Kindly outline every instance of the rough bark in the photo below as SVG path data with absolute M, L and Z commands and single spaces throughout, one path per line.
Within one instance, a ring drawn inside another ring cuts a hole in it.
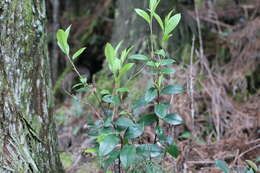
M 50 69 L 48 57 L 46 29 L 45 26 L 46 22 L 45 1 L 35 0 L 4 0 L 0 2 L 0 135 L 0 172 L 36 172 L 57 173 L 62 172 L 62 168 L 57 150 L 57 139 L 52 111 L 52 103 Z

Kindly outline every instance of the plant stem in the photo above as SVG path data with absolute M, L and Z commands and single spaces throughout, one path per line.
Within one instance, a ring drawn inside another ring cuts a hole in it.
M 67 57 L 74 70 L 80 78 L 82 77 L 77 69 L 74 64 L 69 55 L 67 55 Z

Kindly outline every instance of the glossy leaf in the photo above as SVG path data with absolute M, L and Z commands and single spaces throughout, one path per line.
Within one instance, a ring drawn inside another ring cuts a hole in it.
M 177 145 L 174 143 L 170 145 L 166 148 L 166 150 L 169 154 L 175 158 L 177 158 L 179 156 L 180 152 Z
M 160 118 L 164 118 L 166 116 L 168 108 L 169 108 L 169 104 L 160 103 L 160 104 L 155 105 L 155 110 L 154 110 L 156 115 Z
M 147 115 L 143 115 L 138 121 L 139 124 L 144 124 L 142 125 L 146 126 L 150 125 L 154 123 L 158 120 L 158 117 L 154 114 L 145 114 Z
M 134 163 L 136 156 L 136 148 L 132 145 L 125 145 L 122 149 L 120 153 L 120 158 L 123 168 L 127 169 L 129 167 Z
M 158 145 L 154 144 L 141 144 L 143 145 L 139 145 L 136 149 L 138 155 L 140 154 L 146 157 L 156 157 L 163 153 L 163 151 Z
M 116 146 L 117 145 L 119 144 L 120 140 L 116 135 L 109 135 L 105 136 L 103 140 L 100 143 L 99 150 L 99 154 L 100 156 L 104 156 L 110 153 Z
M 177 114 L 167 114 L 163 119 L 164 121 L 172 125 L 179 125 L 183 123 L 183 120 L 181 116 Z
M 151 22 L 149 14 L 144 11 L 145 10 L 140 9 L 136 8 L 138 9 L 135 9 L 135 12 L 150 24 Z
M 174 94 L 178 94 L 183 93 L 183 88 L 179 85 L 170 85 L 162 89 L 161 94 L 169 95 Z
M 102 100 L 105 102 L 110 103 L 116 104 L 120 104 L 120 99 L 116 96 L 110 95 L 107 95 L 103 96 Z
M 157 90 L 156 89 L 152 87 L 153 88 L 150 88 L 146 91 L 145 96 L 145 100 L 146 102 L 150 102 L 156 98 L 157 96 Z
M 128 139 L 132 139 L 138 137 L 142 135 L 144 131 L 144 126 L 140 124 L 136 124 L 133 126 L 128 127 L 126 132 L 125 134 L 125 138 Z
M 127 128 L 131 126 L 135 126 L 134 122 L 128 118 L 124 117 L 120 117 L 116 122 L 116 125 L 120 127 Z
M 104 168 L 108 168 L 110 166 L 117 160 L 115 159 L 118 159 L 119 154 L 120 156 L 120 151 L 118 150 L 113 150 L 110 154 L 109 152 L 108 159 L 104 160 L 103 165 Z

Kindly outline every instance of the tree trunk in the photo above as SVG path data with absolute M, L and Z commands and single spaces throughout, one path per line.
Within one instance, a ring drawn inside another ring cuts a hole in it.
M 11 172 L 20 173 L 35 172 L 58 173 L 63 172 L 59 157 L 57 150 L 57 139 L 52 111 L 52 102 L 50 70 L 50 66 L 48 58 L 47 41 L 46 30 L 45 26 L 46 22 L 45 1 L 35 0 L 1 0 L 0 3 L 0 92 L 0 162 L 0 172 Z

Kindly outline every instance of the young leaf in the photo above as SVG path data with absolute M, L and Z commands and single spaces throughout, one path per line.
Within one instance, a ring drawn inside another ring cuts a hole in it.
M 119 144 L 120 140 L 116 135 L 107 135 L 100 143 L 99 150 L 99 154 L 100 156 L 104 156 L 110 153 L 115 147 L 115 146 Z
M 68 38 L 71 28 L 71 24 L 65 31 L 65 32 L 67 36 L 67 38 Z
M 153 13 L 155 11 L 160 1 L 161 0 L 150 0 L 149 3 L 149 8 Z
M 221 160 L 217 160 L 215 163 L 216 167 L 223 171 L 225 173 L 230 173 L 228 166 L 229 165 L 225 164 L 227 163 Z
M 84 47 L 80 49 L 72 56 L 73 61 L 75 59 L 83 53 L 86 48 Z
M 173 31 L 180 21 L 181 17 L 181 14 L 179 13 L 171 17 L 170 18 L 167 22 L 165 28 L 165 33 L 168 34 L 169 34 Z
M 122 149 L 120 153 L 120 159 L 124 168 L 126 169 L 131 166 L 134 162 L 136 157 L 136 148 L 132 145 L 125 145 Z
M 180 152 L 177 145 L 174 143 L 170 145 L 166 148 L 166 150 L 169 154 L 175 158 L 177 158 L 180 153 Z
M 133 126 L 135 126 L 134 122 L 128 118 L 124 117 L 120 117 L 116 122 L 116 125 L 123 128 L 127 128 Z
M 179 125 L 183 123 L 183 120 L 181 116 L 177 114 L 167 114 L 163 119 L 164 121 L 172 125 Z
M 146 56 L 141 54 L 133 54 L 135 55 L 131 55 L 129 58 L 129 59 L 133 59 L 138 60 L 148 61 L 150 59 Z
M 115 49 L 115 51 L 116 57 L 117 57 L 119 49 L 121 46 L 123 42 L 122 39 L 117 45 Z
M 115 60 L 116 56 L 116 55 L 115 51 L 113 47 L 110 43 L 107 43 L 105 47 L 105 56 L 109 66 L 110 69 L 113 73 L 113 64 Z
M 156 89 L 152 87 L 153 88 L 148 89 L 145 94 L 145 101 L 149 103 L 150 102 L 156 98 L 157 96 L 157 90 Z
M 110 103 L 116 104 L 120 104 L 120 99 L 116 96 L 110 95 L 107 95 L 103 96 L 102 100 L 105 102 Z
M 57 31 L 56 38 L 57 36 L 58 45 L 63 52 L 64 53 L 67 55 L 69 55 L 69 46 L 67 42 L 68 36 L 64 30 L 60 29 Z
M 166 52 L 162 49 L 155 51 L 155 54 L 159 55 L 165 58 L 166 56 Z
M 125 64 L 122 68 L 123 69 L 120 69 L 118 77 L 118 80 L 120 80 L 125 73 L 129 70 L 131 69 L 134 64 L 135 63 L 127 63 L 129 64 Z
M 156 105 L 155 106 L 155 110 L 154 111 L 156 115 L 160 118 L 164 118 L 166 116 L 167 110 L 168 109 L 170 105 L 169 104 L 161 103 Z
M 149 17 L 148 12 L 147 14 L 144 10 L 140 9 L 137 8 L 136 10 L 135 8 L 135 12 L 144 19 L 150 24 L 151 23 L 150 16 Z
M 179 85 L 169 85 L 169 86 L 162 89 L 161 94 L 169 95 L 174 94 L 179 94 L 183 92 L 183 88 Z
M 154 12 L 153 14 L 156 20 L 159 24 L 162 30 L 163 32 L 164 30 L 164 26 L 163 22 L 161 18 L 158 14 Z
M 143 115 L 138 121 L 139 124 L 144 124 L 142 125 L 146 126 L 150 125 L 154 123 L 158 120 L 158 117 L 154 114 L 145 114 L 147 115 Z
M 128 139 L 132 139 L 137 137 L 141 135 L 142 135 L 143 131 L 144 133 L 144 129 L 143 125 L 139 124 L 136 124 L 133 126 L 128 127 L 128 128 L 125 134 L 125 138 Z

